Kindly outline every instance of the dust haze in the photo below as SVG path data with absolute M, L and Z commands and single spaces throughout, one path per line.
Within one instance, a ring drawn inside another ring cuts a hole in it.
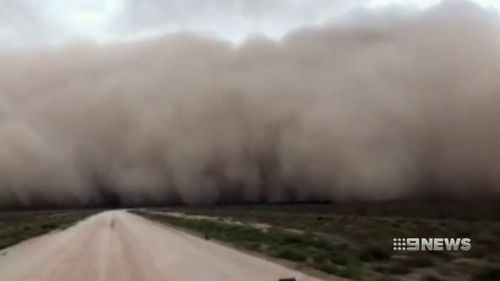
M 498 14 L 465 2 L 450 1 L 424 11 L 412 13 L 396 9 L 374 12 L 359 10 L 346 22 L 295 30 L 279 41 L 256 37 L 236 46 L 222 40 L 185 33 L 145 41 L 96 45 L 82 43 L 64 47 L 17 51 L 1 51 L 0 59 L 0 207 L 85 206 L 105 204 L 132 205 L 177 203 L 206 204 L 225 202 L 255 202 L 373 200 L 405 199 L 426 196 L 499 198 L 500 192 L 500 26 Z

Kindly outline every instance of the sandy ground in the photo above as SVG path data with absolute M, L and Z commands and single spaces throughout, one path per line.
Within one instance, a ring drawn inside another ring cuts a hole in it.
M 248 226 L 264 231 L 266 231 L 271 228 L 271 225 L 262 223 L 252 223 L 236 220 L 232 218 L 224 218 L 215 216 L 197 215 L 193 215 L 180 212 L 172 212 L 168 211 L 164 212 L 160 211 L 153 211 L 146 209 L 140 211 L 147 212 L 153 214 L 173 217 L 178 218 L 184 218 L 200 220 L 204 220 L 213 221 L 233 225 L 243 225 Z M 302 234 L 303 232 L 299 230 L 289 229 L 285 229 L 291 232 L 298 233 Z
M 0 253 L 0 281 L 107 281 L 111 280 L 122 281 L 168 281 L 276 281 L 280 278 L 295 277 L 299 281 L 320 281 L 320 279 L 310 277 L 282 266 L 167 227 L 160 225 L 124 211 L 113 211 L 95 215 L 64 231 L 46 235 L 19 244 Z

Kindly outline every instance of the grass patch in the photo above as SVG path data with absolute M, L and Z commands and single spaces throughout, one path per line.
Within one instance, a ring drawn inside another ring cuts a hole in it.
M 398 275 L 405 275 L 411 272 L 411 267 L 406 264 L 407 263 L 399 262 L 395 262 L 388 267 L 388 273 Z
M 355 276 L 359 275 L 361 265 L 355 255 L 354 249 L 345 244 L 315 236 L 290 233 L 278 228 L 272 228 L 265 231 L 257 228 L 245 225 L 236 225 L 228 224 L 215 220 L 202 220 L 174 217 L 138 212 L 138 214 L 157 221 L 188 229 L 197 233 L 204 237 L 208 237 L 234 245 L 249 250 L 266 254 L 273 257 L 303 264 L 308 266 L 329 273 L 349 277 Z
M 417 203 L 410 203 L 329 204 L 253 205 L 194 207 L 179 207 L 151 209 L 158 212 L 171 211 L 179 212 L 189 215 L 201 215 L 216 218 L 214 221 L 222 224 L 233 221 L 239 222 L 239 227 L 250 226 L 254 224 L 265 224 L 268 232 L 250 227 L 256 234 L 251 234 L 255 239 L 238 236 L 239 231 L 231 230 L 226 237 L 210 236 L 217 240 L 228 242 L 240 247 L 272 256 L 296 262 L 331 274 L 366 280 L 379 280 L 406 279 L 409 274 L 419 280 L 425 280 L 431 272 L 436 272 L 443 281 L 464 281 L 491 275 L 495 276 L 495 270 L 476 266 L 483 263 L 496 264 L 500 259 L 500 205 L 491 203 L 444 204 Z M 472 239 L 472 247 L 471 251 L 429 252 L 393 252 L 391 239 L 396 237 L 467 237 Z M 166 222 L 202 233 L 197 228 L 187 225 L 180 225 L 175 222 Z M 210 227 L 225 229 L 221 224 Z M 275 236 L 280 238 L 270 242 Z
M 386 260 L 390 259 L 391 255 L 390 247 L 386 245 L 382 245 L 376 244 L 377 245 L 369 244 L 367 245 L 362 247 L 359 255 L 362 261 L 375 261 Z
M 471 276 L 471 281 L 496 281 L 500 280 L 500 266 L 498 265 L 487 264 L 479 266 L 476 270 L 475 270 Z
M 0 215 L 0 250 L 11 246 L 28 239 L 37 236 L 56 230 L 62 230 L 72 225 L 76 222 L 92 214 L 96 213 L 96 211 L 44 211 L 40 212 L 30 211 L 20 211 L 18 212 L 7 212 Z

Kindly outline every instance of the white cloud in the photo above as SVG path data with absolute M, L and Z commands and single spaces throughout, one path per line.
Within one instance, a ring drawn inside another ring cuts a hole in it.
M 441 0 L 203 0 L 74 0 L 70 1 L 50 0 L 0 0 L 0 47 L 7 48 L 16 47 L 48 45 L 71 41 L 76 39 L 100 42 L 119 39 L 141 38 L 171 32 L 187 30 L 215 35 L 233 41 L 240 41 L 254 34 L 262 34 L 269 37 L 278 38 L 293 29 L 305 25 L 317 24 L 341 15 L 345 15 L 350 11 L 357 8 L 377 9 L 395 5 L 423 8 L 439 3 Z M 500 9 L 500 1 L 474 0 L 483 6 Z

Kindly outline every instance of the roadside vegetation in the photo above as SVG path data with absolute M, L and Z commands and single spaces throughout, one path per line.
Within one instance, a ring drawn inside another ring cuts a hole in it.
M 500 220 L 498 216 L 500 208 L 493 205 L 469 206 L 434 205 L 430 206 L 414 204 L 373 205 L 302 205 L 256 205 L 197 208 L 182 207 L 163 209 L 148 209 L 135 212 L 154 220 L 185 229 L 198 234 L 206 239 L 212 239 L 230 244 L 236 247 L 288 261 L 298 267 L 315 269 L 325 273 L 344 277 L 355 280 L 420 280 L 427 281 L 468 280 L 472 281 L 487 280 L 500 280 Z M 393 251 L 392 237 L 468 237 L 472 239 L 472 250 L 467 252 L 415 252 Z
M 8 254 L 4 249 L 27 239 L 57 230 L 62 230 L 85 218 L 86 217 L 96 213 L 98 211 L 86 210 L 79 210 L 75 211 L 6 211 L 0 213 L 0 255 Z

